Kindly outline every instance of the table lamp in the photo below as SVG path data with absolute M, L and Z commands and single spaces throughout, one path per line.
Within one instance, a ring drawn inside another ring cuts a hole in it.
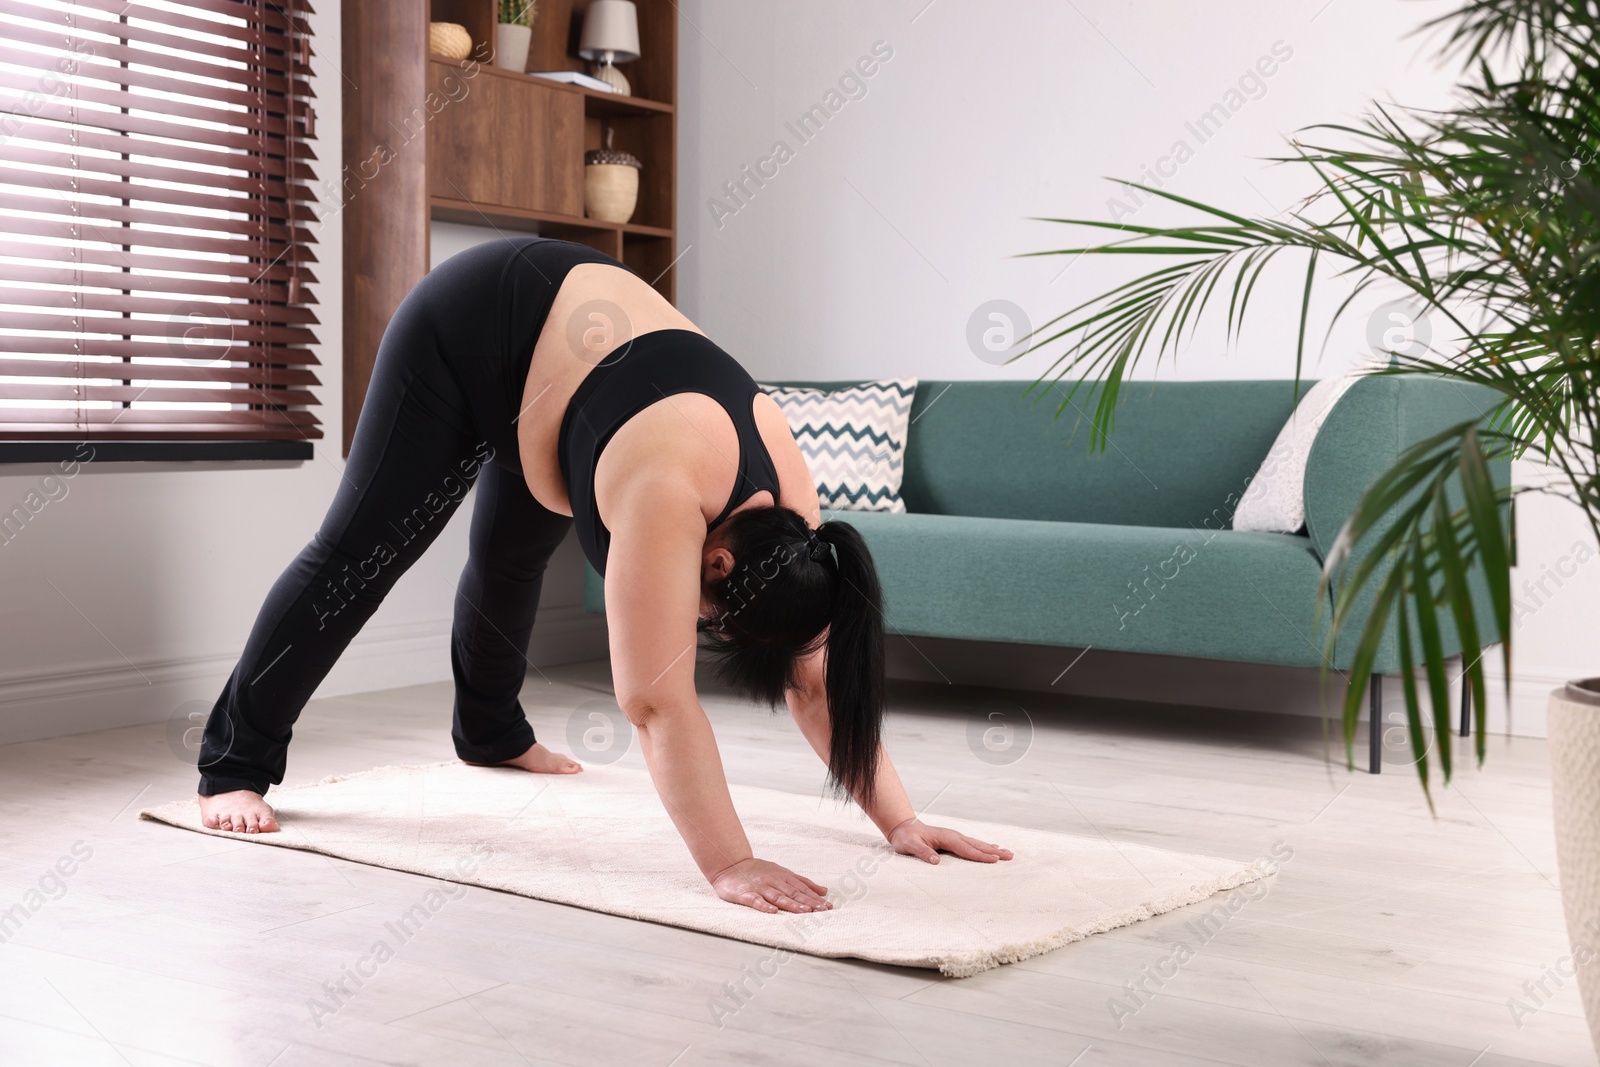
M 578 51 L 580 56 L 598 64 L 595 76 L 613 87 L 618 94 L 631 96 L 631 84 L 614 64 L 637 60 L 641 56 L 636 7 L 632 0 L 592 0 L 585 11 L 584 22 Z

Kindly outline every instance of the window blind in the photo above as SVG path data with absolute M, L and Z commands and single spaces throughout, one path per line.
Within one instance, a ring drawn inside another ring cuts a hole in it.
M 305 141 L 315 136 L 308 3 L 297 0 L 0 0 L 0 440 L 308 440 L 322 437 L 316 412 L 313 296 L 313 155 Z

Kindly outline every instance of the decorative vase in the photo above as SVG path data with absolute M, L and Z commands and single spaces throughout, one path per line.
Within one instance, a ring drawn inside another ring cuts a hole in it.
M 430 52 L 455 60 L 465 59 L 471 54 L 472 44 L 469 32 L 460 24 L 448 22 L 429 22 L 429 48 Z
M 624 74 L 612 63 L 596 64 L 593 76 L 611 86 L 612 90 L 615 94 L 624 96 L 631 95 L 631 84 Z
M 585 206 L 587 216 L 604 222 L 625 223 L 631 219 L 637 204 L 641 162 L 630 153 L 612 149 L 613 129 L 605 129 L 605 148 L 585 152 Z
M 1576 974 L 1593 1043 L 1600 1052 L 1600 677 L 1572 683 L 1551 693 L 1548 712 L 1548 734 L 1557 853 L 1563 909 L 1573 955 L 1562 972 Z
M 498 23 L 496 30 L 496 45 L 494 63 L 498 67 L 521 73 L 526 71 L 532 31 L 531 26 L 506 23 Z

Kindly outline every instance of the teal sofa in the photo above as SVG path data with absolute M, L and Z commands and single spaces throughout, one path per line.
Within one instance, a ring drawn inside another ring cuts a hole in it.
M 1053 418 L 1060 391 L 1035 404 L 1019 381 L 922 381 L 914 398 L 902 489 L 907 514 L 842 512 L 869 542 L 883 582 L 888 628 L 906 635 L 1112 650 L 1304 667 L 1320 667 L 1332 593 L 1318 598 L 1322 562 L 1361 493 L 1407 445 L 1488 408 L 1489 394 L 1430 379 L 1380 376 L 1359 381 L 1342 396 L 1312 446 L 1305 483 L 1306 529 L 1299 535 L 1234 531 L 1230 520 L 1241 495 L 1295 406 L 1292 381 L 1139 382 L 1125 386 L 1108 450 L 1090 454 L 1088 408 Z M 1356 619 L 1339 637 L 1332 666 L 1347 668 L 1364 619 Z M 1393 625 L 1379 655 L 1380 671 L 1399 668 Z M 601 580 L 589 571 L 585 606 L 603 611 Z M 1374 738 L 1371 770 L 1379 770 L 1381 747 Z M 1508 463 L 1500 463 L 1495 476 L 1509 478 Z

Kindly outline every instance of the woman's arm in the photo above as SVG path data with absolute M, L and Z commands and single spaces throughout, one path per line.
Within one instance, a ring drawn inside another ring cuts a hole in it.
M 824 683 L 826 658 L 825 649 L 819 648 L 796 665 L 796 676 L 801 688 L 788 691 L 787 702 L 797 726 L 825 764 L 829 761 L 831 724 Z M 888 756 L 886 749 L 880 744 L 873 798 L 871 804 L 860 804 L 860 797 L 854 798 L 887 839 L 894 827 L 916 815 L 903 785 Z
M 755 858 L 732 803 L 714 734 L 694 689 L 694 673 L 704 521 L 692 492 L 656 481 L 634 486 L 608 509 L 608 525 L 612 531 L 605 586 L 613 677 L 618 704 L 636 729 L 654 785 L 699 869 L 725 899 L 767 911 L 827 910 L 826 888 L 775 865 Z
M 924 824 L 918 817 L 884 746 L 880 745 L 872 802 L 863 805 L 859 796 L 854 798 L 897 851 L 936 864 L 941 849 L 973 861 L 988 862 L 1011 859 L 1014 853 L 991 843 L 982 842 L 953 830 Z M 798 662 L 796 672 L 799 688 L 788 692 L 787 702 L 798 727 L 825 764 L 829 762 L 831 722 L 825 687 L 826 656 L 824 647 Z

